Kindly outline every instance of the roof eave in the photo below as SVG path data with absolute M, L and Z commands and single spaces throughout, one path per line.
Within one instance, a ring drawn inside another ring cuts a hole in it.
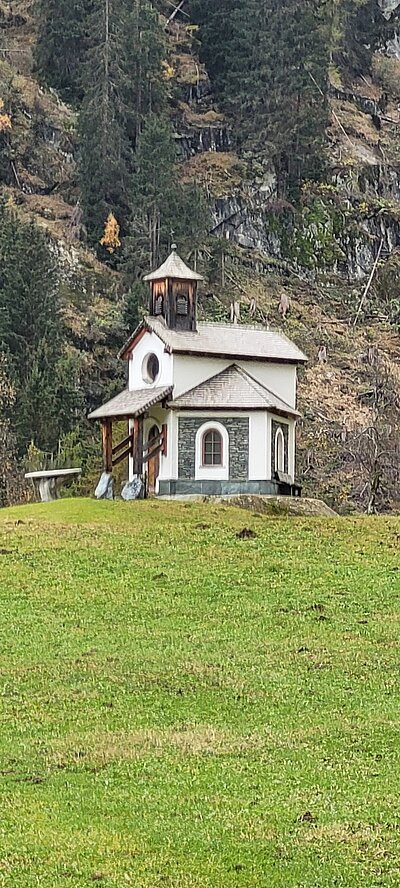
M 135 344 L 138 337 L 142 335 L 146 332 L 152 332 L 151 328 L 147 322 L 147 319 L 143 319 L 139 324 L 131 335 L 126 341 L 120 350 L 117 355 L 118 359 L 126 360 Z
M 225 406 L 221 405 L 217 406 L 213 405 L 182 405 L 178 402 L 168 401 L 166 405 L 168 409 L 183 412 L 216 412 L 223 413 L 238 412 L 242 413 L 255 412 L 266 412 L 275 415 L 297 419 L 301 419 L 301 415 L 298 411 L 292 410 L 285 410 L 267 406 L 263 407 L 257 406 L 244 407 L 243 405 L 239 406 Z
M 174 354 L 187 355 L 194 355 L 204 357 L 214 358 L 218 357 L 224 360 L 239 361 L 250 361 L 297 365 L 307 364 L 308 360 L 305 356 L 302 358 L 285 358 L 276 356 L 274 357 L 250 354 L 235 354 L 215 352 L 211 351 L 207 352 L 200 350 L 192 349 L 184 349 L 172 346 L 171 350 Z M 163 337 L 157 332 L 160 338 Z
M 114 399 L 108 402 L 88 415 L 88 420 L 101 421 L 106 419 L 118 421 L 131 419 L 141 417 L 150 409 L 159 403 L 163 404 L 167 402 L 173 391 L 173 385 L 172 385 L 166 389 L 161 396 L 158 395 L 151 399 L 144 405 L 136 410 L 126 411 L 119 413 L 102 413 L 105 409 Z

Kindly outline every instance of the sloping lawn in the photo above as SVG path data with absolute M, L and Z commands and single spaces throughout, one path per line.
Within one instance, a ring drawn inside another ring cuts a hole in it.
M 400 882 L 400 650 L 400 519 L 267 519 L 230 508 L 157 502 L 130 504 L 67 500 L 0 512 L 0 887 L 13 888 L 92 886 L 150 888 L 331 888 L 335 886 L 399 886 Z M 237 538 L 243 527 L 255 530 L 255 538 Z

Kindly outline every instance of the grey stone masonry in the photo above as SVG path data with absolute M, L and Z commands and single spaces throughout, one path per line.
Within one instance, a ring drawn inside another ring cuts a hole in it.
M 271 458 L 271 478 L 274 478 L 275 472 L 275 440 L 278 429 L 281 429 L 283 434 L 285 446 L 285 473 L 287 474 L 289 470 L 289 427 L 287 423 L 274 421 L 273 419 L 272 424 L 272 435 Z
M 178 477 L 181 479 L 195 479 L 195 443 L 197 431 L 204 421 L 194 418 L 179 418 L 178 447 Z
M 226 428 L 229 436 L 229 449 L 230 457 L 229 476 L 230 480 L 242 481 L 247 480 L 249 467 L 249 419 L 245 417 L 229 418 L 219 417 L 214 420 Z M 208 418 L 191 418 L 179 417 L 178 450 L 178 471 L 179 479 L 194 479 L 196 471 L 195 461 L 196 435 L 200 427 L 207 422 L 213 421 Z
M 247 480 L 249 471 L 249 418 L 237 417 L 239 418 L 228 418 L 223 420 L 223 424 L 227 429 L 229 436 L 229 460 L 230 464 L 229 469 L 229 476 L 230 480 Z

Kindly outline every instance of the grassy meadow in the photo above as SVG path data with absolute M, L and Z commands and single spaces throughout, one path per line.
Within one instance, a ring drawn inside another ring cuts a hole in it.
M 95 883 L 110 888 L 302 888 L 396 886 L 400 884 L 400 726 L 399 659 L 400 519 L 297 519 L 257 517 L 233 508 L 198 504 L 142 503 L 100 503 L 78 499 L 1 511 L 0 517 L 0 888 L 87 888 Z M 255 532 L 239 538 L 244 527 Z

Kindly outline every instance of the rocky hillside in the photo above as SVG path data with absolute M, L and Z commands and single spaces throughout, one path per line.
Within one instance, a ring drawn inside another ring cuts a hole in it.
M 382 506 L 395 506 L 394 445 L 397 430 L 400 294 L 400 39 L 396 26 L 399 1 L 377 0 L 378 14 L 393 25 L 386 40 L 374 54 L 370 68 L 357 75 L 341 53 L 332 56 L 329 93 L 328 174 L 323 184 L 305 183 L 297 206 L 279 198 L 273 167 L 264 156 L 238 151 L 238 133 L 216 104 L 208 74 L 198 57 L 198 31 L 189 17 L 189 2 L 169 25 L 170 3 L 157 4 L 166 24 L 170 56 L 171 111 L 182 180 L 202 183 L 211 209 L 211 229 L 198 255 L 207 279 L 200 308 L 206 317 L 228 319 L 231 310 L 242 321 L 252 320 L 281 327 L 305 349 L 310 362 L 301 379 L 300 475 L 307 490 L 342 508 L 366 506 L 376 475 L 380 474 Z M 78 149 L 75 112 L 36 79 L 33 60 L 35 29 L 32 1 L 0 2 L 0 96 L 7 105 L 11 93 L 11 123 L 0 159 L 0 173 L 8 198 L 24 217 L 32 216 L 52 234 L 65 287 L 65 305 L 72 347 L 82 351 L 94 403 L 103 387 L 112 390 L 118 371 L 113 357 L 123 332 L 123 288 L 118 274 L 101 264 L 85 245 L 81 229 L 76 164 Z

